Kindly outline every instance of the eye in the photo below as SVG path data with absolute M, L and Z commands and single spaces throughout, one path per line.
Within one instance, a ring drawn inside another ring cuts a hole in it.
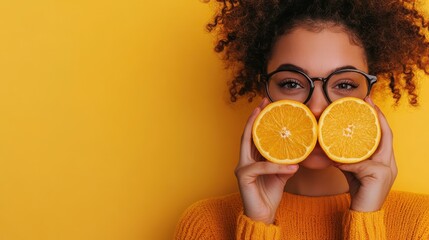
M 276 84 L 281 88 L 294 89 L 303 88 L 303 87 L 300 83 L 300 82 L 294 79 L 285 79 L 281 81 Z
M 343 81 L 338 83 L 333 87 L 341 90 L 351 90 L 355 89 L 359 87 L 359 84 L 353 81 L 347 80 L 343 80 Z

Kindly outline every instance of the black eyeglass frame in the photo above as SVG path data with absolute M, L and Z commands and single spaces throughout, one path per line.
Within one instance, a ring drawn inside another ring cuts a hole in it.
M 269 82 L 271 77 L 278 72 L 287 71 L 298 73 L 302 75 L 309 81 L 310 85 L 310 90 L 307 99 L 302 103 L 306 104 L 311 97 L 315 87 L 315 81 L 322 81 L 322 87 L 324 95 L 328 102 L 332 104 L 332 102 L 328 95 L 326 90 L 328 81 L 333 75 L 345 72 L 354 72 L 362 74 L 366 78 L 368 85 L 367 93 L 365 97 L 368 96 L 372 87 L 377 81 L 377 77 L 373 75 L 368 74 L 360 70 L 351 68 L 340 69 L 335 71 L 331 73 L 325 78 L 321 77 L 315 77 L 311 78 L 304 72 L 297 69 L 284 68 L 280 68 L 268 74 L 260 74 L 260 80 L 265 82 L 265 87 L 266 93 L 271 102 L 274 102 L 272 98 L 269 93 Z

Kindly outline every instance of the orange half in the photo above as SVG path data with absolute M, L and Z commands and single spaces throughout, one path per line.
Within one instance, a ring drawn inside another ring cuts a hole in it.
M 316 145 L 317 139 L 317 122 L 314 116 L 308 107 L 299 102 L 288 100 L 282 100 L 271 103 L 264 108 L 255 120 L 252 131 L 253 140 L 256 147 L 264 158 L 272 162 L 283 164 L 294 164 L 303 161 L 309 155 Z
M 381 131 L 377 113 L 373 107 L 361 99 L 347 97 L 335 101 L 326 108 L 319 119 L 318 138 L 320 145 L 330 159 L 337 162 L 344 163 L 355 163 L 369 158 L 376 150 L 379 144 L 381 136 Z

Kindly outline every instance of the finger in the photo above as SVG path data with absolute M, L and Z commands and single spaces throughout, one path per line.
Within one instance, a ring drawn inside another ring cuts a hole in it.
M 267 104 L 268 100 L 264 98 L 258 107 L 255 108 L 252 113 L 249 117 L 245 126 L 241 139 L 241 145 L 240 158 L 239 165 L 248 164 L 253 161 L 250 160 L 251 156 L 252 146 L 252 130 L 253 124 L 256 118 L 264 106 L 265 107 L 268 103 Z
M 350 164 L 344 164 L 336 166 L 340 169 L 340 170 L 352 173 L 357 179 L 361 179 L 365 177 L 370 176 L 373 178 L 382 178 L 387 176 L 391 176 L 391 169 L 382 163 L 377 162 L 372 160 L 366 160 L 361 162 Z
M 351 183 L 351 182 L 354 178 L 353 174 L 350 172 L 345 171 L 341 169 L 340 169 L 346 179 L 349 184 Z
M 253 111 L 249 117 L 246 123 L 244 131 L 242 135 L 242 139 L 241 141 L 242 143 L 246 142 L 243 140 L 250 140 L 251 138 L 253 124 L 256 118 L 259 114 L 265 105 L 266 106 L 267 99 L 265 98 L 264 98 L 259 105 Z
M 341 173 L 342 172 L 346 179 L 348 183 L 349 187 L 349 191 L 352 195 L 356 193 L 360 184 L 359 185 L 359 181 L 353 174 L 353 173 L 340 169 Z
M 364 101 L 365 99 L 365 103 L 366 102 L 372 106 L 374 109 L 376 105 L 375 104 L 370 96 L 366 96 L 368 97 L 365 97 Z
M 371 160 L 364 160 L 364 161 L 356 163 L 344 164 L 337 164 L 337 166 L 340 170 L 352 173 L 357 173 L 361 172 L 367 168 L 368 162 L 371 162 Z
M 394 151 L 392 154 L 391 161 L 390 165 L 393 177 L 393 181 L 395 180 L 398 173 L 398 170 L 394 154 Z
M 382 137 L 381 141 L 383 141 L 387 143 L 391 143 L 387 146 L 391 146 L 393 136 L 392 131 L 385 116 L 379 107 L 373 103 L 372 99 L 369 97 L 367 97 L 366 100 L 372 107 L 376 110 L 380 125 L 382 133 Z
M 377 150 L 373 155 L 372 159 L 383 163 L 386 165 L 390 165 L 391 163 L 391 156 L 393 153 L 393 136 L 392 131 L 385 116 L 382 112 L 379 107 L 374 104 L 371 98 L 367 97 L 365 100 L 376 110 L 381 130 L 381 137 L 379 145 Z
M 270 100 L 267 98 L 263 98 L 263 99 L 259 107 L 261 108 L 261 110 L 265 108 L 266 106 L 270 104 Z
M 395 174 L 396 175 L 398 171 L 397 165 L 394 153 L 393 151 L 391 159 L 391 163 L 390 166 L 391 166 L 393 171 Z
M 294 174 L 297 170 L 299 168 L 297 164 L 289 165 L 282 165 L 274 163 L 268 162 L 257 162 L 237 169 L 235 173 L 240 184 L 249 184 L 254 182 L 258 176 L 264 175 L 277 174 L 285 175 L 283 174 Z

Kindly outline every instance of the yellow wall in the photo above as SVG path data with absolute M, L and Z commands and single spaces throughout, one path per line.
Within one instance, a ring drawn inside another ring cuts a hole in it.
M 241 130 L 252 107 L 243 102 L 233 105 L 229 104 L 225 84 L 226 75 L 218 58 L 212 51 L 213 37 L 204 32 L 204 25 L 211 14 L 211 8 L 199 1 L 144 1 L 138 0 L 116 1 L 54 1 L 50 0 L 30 1 L 0 1 L 0 240 L 109 239 L 170 239 L 179 216 L 190 203 L 202 198 L 229 193 L 237 190 L 235 180 L 232 172 L 237 160 Z M 429 151 L 427 138 L 429 117 L 429 83 L 422 83 L 421 108 L 413 110 L 403 107 L 394 112 L 389 106 L 385 108 L 395 134 L 395 145 L 400 173 L 394 188 L 429 193 L 428 179 Z

